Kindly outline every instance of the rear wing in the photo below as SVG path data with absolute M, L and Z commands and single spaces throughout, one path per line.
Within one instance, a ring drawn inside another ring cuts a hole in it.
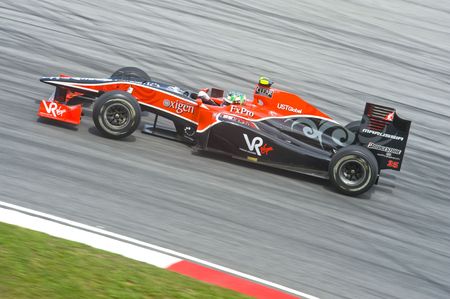
M 369 149 L 375 156 L 378 162 L 379 169 L 391 169 L 399 171 L 401 167 L 411 124 L 411 121 L 400 118 L 397 114 L 394 108 L 387 107 L 366 102 L 366 106 L 357 137 L 361 145 Z

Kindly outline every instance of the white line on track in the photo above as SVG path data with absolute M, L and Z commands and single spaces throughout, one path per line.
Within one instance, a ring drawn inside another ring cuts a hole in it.
M 82 243 L 100 249 L 119 254 L 133 259 L 151 264 L 161 268 L 165 268 L 184 259 L 243 278 L 308 299 L 319 299 L 319 298 L 260 278 L 225 267 L 175 251 L 141 241 L 108 231 L 41 212 L 4 202 L 0 201 L 0 221 L 42 232 L 58 237 Z

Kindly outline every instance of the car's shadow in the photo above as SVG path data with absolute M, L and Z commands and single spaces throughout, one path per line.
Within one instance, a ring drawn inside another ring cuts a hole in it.
M 327 179 L 311 176 L 304 174 L 282 169 L 273 167 L 244 160 L 237 159 L 232 157 L 228 155 L 218 153 L 202 151 L 194 151 L 193 149 L 192 154 L 204 158 L 208 159 L 224 161 L 228 163 L 242 167 L 253 169 L 258 171 L 262 171 L 277 175 L 282 176 L 289 178 L 296 179 L 315 184 L 320 185 L 326 185 L 328 181 Z M 192 146 L 186 145 L 188 147 L 192 148 Z
M 38 117 L 37 120 L 38 123 L 42 123 L 42 124 L 54 126 L 73 131 L 78 131 L 78 129 L 77 125 L 66 123 L 56 120 L 46 118 Z
M 328 179 L 311 176 L 309 175 L 269 166 L 248 161 L 232 158 L 231 156 L 219 153 L 193 150 L 191 154 L 208 159 L 224 161 L 228 163 L 242 167 L 253 169 L 256 171 L 263 171 L 272 174 L 309 183 L 315 185 L 317 185 L 318 189 L 324 189 L 335 195 L 342 198 L 362 200 L 370 200 L 374 191 L 374 189 L 379 187 L 372 188 L 366 192 L 357 196 L 349 196 L 339 193 L 338 192 Z M 383 186 L 384 192 L 385 190 L 392 186 Z M 386 174 L 381 174 L 381 178 L 386 177 Z M 189 145 L 186 145 L 186 147 L 193 148 Z
M 100 133 L 96 127 L 94 126 L 93 126 L 88 129 L 88 131 L 89 133 L 98 137 L 110 140 L 112 140 L 111 138 L 106 137 Z M 115 139 L 114 140 L 120 142 L 134 142 L 136 141 L 136 137 L 132 135 L 126 137 L 125 138 Z

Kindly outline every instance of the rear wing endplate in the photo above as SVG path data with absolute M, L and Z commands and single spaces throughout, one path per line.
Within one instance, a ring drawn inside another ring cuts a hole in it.
M 378 162 L 379 169 L 391 169 L 399 171 L 401 167 L 411 124 L 411 121 L 400 118 L 394 108 L 374 104 L 370 103 L 366 103 L 365 111 L 364 112 L 358 134 L 358 139 L 361 145 L 369 149 L 375 156 Z

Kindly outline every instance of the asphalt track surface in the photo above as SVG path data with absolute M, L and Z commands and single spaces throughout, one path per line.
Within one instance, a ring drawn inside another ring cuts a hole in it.
M 8 0 L 0 4 L 0 200 L 99 227 L 204 259 L 324 298 L 450 298 L 450 292 L 450 153 L 449 119 L 450 115 L 450 11 L 447 1 L 398 0 L 348 1 L 335 0 L 275 1 L 40 1 Z M 105 77 L 121 66 L 140 66 L 156 78 L 197 88 L 214 86 L 243 91 L 249 95 L 258 75 L 268 75 L 280 87 L 298 93 L 343 123 L 360 118 L 366 99 L 397 108 L 401 116 L 413 120 L 402 172 L 385 172 L 374 190 L 358 198 L 338 195 L 321 180 L 212 156 L 205 157 L 192 154 L 189 146 L 137 132 L 125 141 L 114 141 L 97 136 L 91 118 L 85 117 L 78 129 L 36 121 L 37 102 L 53 90 L 38 81 L 39 76 L 63 73 L 86 77 Z

